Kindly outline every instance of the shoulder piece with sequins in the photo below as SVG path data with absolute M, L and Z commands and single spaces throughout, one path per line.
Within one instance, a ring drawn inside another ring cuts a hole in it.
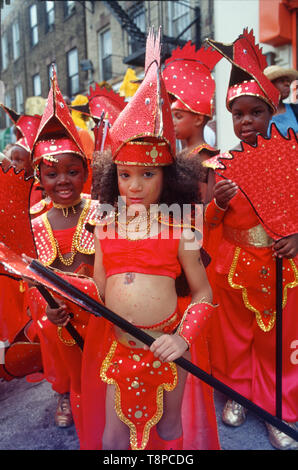
M 57 256 L 57 249 L 51 225 L 49 224 L 47 212 L 32 220 L 32 227 L 39 260 L 46 266 L 52 265 Z M 76 250 L 81 253 L 91 255 L 95 253 L 93 236 L 86 228 L 86 224 L 94 218 L 98 202 L 87 198 L 79 220 L 76 231 L 77 237 Z

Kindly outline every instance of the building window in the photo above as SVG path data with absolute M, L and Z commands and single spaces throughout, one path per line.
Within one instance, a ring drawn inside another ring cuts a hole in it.
M 35 74 L 33 77 L 33 96 L 41 96 L 41 81 L 40 76 L 39 74 Z
M 24 111 L 23 91 L 22 86 L 21 84 L 20 84 L 15 87 L 16 109 L 16 111 L 19 113 L 23 113 Z
M 75 10 L 75 2 L 74 0 L 64 1 L 64 14 L 65 18 L 69 17 Z
M 130 17 L 136 25 L 140 30 L 141 31 L 145 33 L 146 31 L 146 22 L 145 9 L 144 2 L 142 2 L 142 3 L 132 7 L 127 12 Z M 140 46 L 140 42 L 136 39 L 135 41 L 132 37 L 129 37 L 129 43 L 130 53 L 132 53 L 138 50 Z
M 54 27 L 55 18 L 54 1 L 47 1 L 45 2 L 46 14 L 46 32 L 53 31 Z
M 10 94 L 6 93 L 5 96 L 5 106 L 9 108 L 11 108 L 11 98 Z M 6 127 L 10 127 L 12 124 L 12 122 L 10 118 L 6 112 L 5 114 L 5 123 Z
M 37 44 L 38 42 L 38 28 L 37 11 L 37 7 L 36 5 L 32 5 L 29 10 L 30 20 L 30 24 L 31 42 L 31 46 L 33 46 Z
M 99 44 L 100 58 L 99 58 L 101 78 L 104 82 L 112 78 L 112 48 L 111 31 L 107 30 L 99 34 Z
M 177 1 L 172 1 L 168 2 L 169 14 L 169 29 L 171 37 L 177 37 L 190 23 L 190 0 L 184 0 L 183 2 Z M 180 38 L 184 40 L 191 40 L 191 28 L 189 28 Z
M 13 59 L 15 60 L 19 58 L 20 56 L 20 36 L 19 23 L 16 21 L 15 21 L 12 26 L 12 31 L 13 49 Z
M 1 38 L 1 42 L 2 58 L 2 70 L 4 70 L 7 68 L 9 61 L 8 41 L 7 37 L 7 33 L 4 33 Z
M 77 49 L 73 49 L 67 53 L 68 76 L 68 92 L 70 97 L 71 97 L 78 93 L 80 88 L 79 87 L 79 70 L 78 57 L 78 53 Z

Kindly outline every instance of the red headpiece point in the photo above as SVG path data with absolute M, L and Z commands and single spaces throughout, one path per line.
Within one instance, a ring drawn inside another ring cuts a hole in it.
M 94 119 L 101 119 L 103 112 L 104 114 L 104 119 L 108 120 L 111 125 L 112 125 L 120 113 L 126 105 L 125 99 L 113 90 L 109 90 L 105 87 L 101 87 L 97 82 L 94 88 L 90 86 L 89 90 L 89 94 L 87 94 L 89 111 L 89 115 Z
M 245 28 L 242 34 L 231 44 L 224 44 L 208 39 L 207 42 L 209 44 L 223 56 L 232 63 L 232 67 L 229 88 L 247 81 L 254 80 L 258 86 L 254 94 L 268 103 L 274 112 L 276 110 L 279 100 L 279 92 L 265 75 L 263 72 L 267 65 L 266 58 L 263 54 L 261 48 L 255 42 L 253 31 L 248 32 L 248 28 Z M 239 96 L 253 93 L 246 93 L 242 86 L 242 93 L 237 95 Z M 229 110 L 229 103 L 227 100 L 227 105 Z
M 58 86 L 56 74 L 54 67 L 53 68 L 52 85 L 48 97 L 46 105 L 34 143 L 33 148 L 33 161 L 36 166 L 44 159 L 50 161 L 55 161 L 55 155 L 65 153 L 73 153 L 79 156 L 85 160 L 86 159 L 79 135 L 68 108 Z
M 41 115 L 22 115 L 17 113 L 13 110 L 1 104 L 1 106 L 8 115 L 14 124 L 15 125 L 17 141 L 16 144 L 24 148 L 26 151 L 31 152 L 33 145 L 38 129 L 41 119 Z
M 145 76 L 139 88 L 131 100 L 122 111 L 111 128 L 108 137 L 108 141 L 111 148 L 114 160 L 118 163 L 128 162 L 127 149 L 125 148 L 128 143 L 130 151 L 132 151 L 133 143 L 138 142 L 134 154 L 135 162 L 129 161 L 130 164 L 152 164 L 153 161 L 152 156 L 157 150 L 153 148 L 158 143 L 164 143 L 162 150 L 158 151 L 159 155 L 154 160 L 156 165 L 167 165 L 173 163 L 173 156 L 175 152 L 175 135 L 170 106 L 165 85 L 160 73 L 160 30 L 157 37 L 151 29 L 147 38 L 146 48 L 145 69 Z M 143 153 L 140 150 L 142 146 L 138 145 L 140 141 L 146 142 L 149 147 Z

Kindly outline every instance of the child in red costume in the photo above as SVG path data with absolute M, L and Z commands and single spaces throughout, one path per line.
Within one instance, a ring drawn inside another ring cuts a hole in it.
M 32 220 L 32 227 L 39 260 L 46 266 L 50 266 L 61 271 L 89 276 L 93 275 L 94 245 L 92 237 L 85 229 L 84 224 L 92 217 L 96 202 L 82 196 L 82 191 L 88 175 L 86 158 L 78 134 L 67 107 L 58 87 L 57 80 L 54 73 L 47 103 L 32 147 L 32 159 L 37 179 L 52 202 L 49 210 Z M 79 422 L 79 414 L 81 359 L 82 353 L 79 347 L 62 328 L 61 322 L 52 322 L 46 311 L 47 304 L 39 292 L 34 287 L 29 290 L 29 308 L 40 338 L 45 378 L 60 395 L 55 421 L 58 426 L 63 427 L 72 425 L 72 414 L 75 420 Z M 73 323 L 83 338 L 88 321 L 88 313 L 82 311 L 73 318 Z M 70 403 L 69 392 L 71 396 L 71 408 Z M 80 424 L 76 423 L 78 429 Z
M 150 33 L 147 41 L 145 77 L 137 92 L 114 123 L 108 136 L 106 155 L 101 155 L 103 169 L 99 183 L 100 203 L 118 204 L 118 209 L 95 224 L 95 253 L 94 278 L 107 307 L 156 338 L 149 350 L 138 340 L 100 318 L 90 317 L 85 343 L 82 373 L 83 438 L 80 443 L 82 449 L 199 449 L 218 449 L 218 442 L 214 410 L 211 390 L 171 362 L 182 355 L 197 361 L 203 367 L 208 367 L 208 357 L 204 356 L 200 333 L 214 309 L 211 291 L 200 256 L 199 245 L 193 232 L 182 227 L 182 223 L 164 214 L 158 206 L 161 202 L 182 204 L 196 202 L 198 166 L 193 163 L 192 172 L 186 172 L 180 161 L 174 162 L 175 137 L 167 94 L 159 72 L 159 40 Z M 192 297 L 185 312 L 180 311 L 175 282 L 183 268 L 189 283 Z
M 291 423 L 298 421 L 298 409 L 297 366 L 289 358 L 290 343 L 298 336 L 297 323 L 294 313 L 297 305 L 297 267 L 293 259 L 298 254 L 298 235 L 293 235 L 275 242 L 265 231 L 250 203 L 234 182 L 218 177 L 214 190 L 214 199 L 206 209 L 205 218 L 211 229 L 221 224 L 223 228 L 223 237 L 220 243 L 215 267 L 217 292 L 219 308 L 212 322 L 211 355 L 211 363 L 213 375 L 270 413 L 275 414 L 275 278 L 275 256 L 284 256 L 284 283 L 283 292 L 285 303 L 283 314 L 284 321 L 283 352 L 284 357 L 283 374 L 283 419 Z M 257 141 L 257 132 L 266 137 L 270 119 L 278 103 L 279 96 L 276 90 L 262 72 L 261 64 L 267 65 L 252 36 L 245 31 L 239 39 L 239 45 L 244 49 L 239 53 L 237 39 L 234 44 L 234 55 L 232 55 L 232 45 L 224 47 L 218 43 L 209 41 L 233 63 L 227 99 L 227 107 L 232 115 L 234 131 L 238 138 L 251 145 L 255 145 Z M 246 409 L 229 399 L 223 411 L 223 420 L 227 425 L 240 426 L 246 418 Z M 267 423 L 271 445 L 280 449 L 298 449 L 298 443 L 288 436 Z M 257 56 L 260 62 L 253 62 Z M 270 160 L 271 156 L 263 155 Z
M 170 99 L 174 126 L 176 138 L 184 143 L 184 147 L 180 154 L 184 159 L 197 158 L 202 162 L 219 153 L 219 151 L 206 143 L 204 139 L 204 130 L 207 123 L 213 116 L 214 108 L 213 103 L 215 91 L 215 82 L 212 76 L 211 72 L 222 56 L 215 49 L 203 47 L 196 51 L 194 45 L 189 41 L 182 49 L 178 48 L 174 50 L 170 58 L 166 60 L 163 76 Z M 221 235 L 221 227 L 211 231 L 205 223 L 203 231 L 203 246 L 212 259 L 206 270 L 214 294 L 215 290 L 213 263 Z M 202 202 L 206 204 L 212 200 L 215 181 L 214 169 L 205 167 L 200 180 L 198 184 Z
M 171 107 L 176 138 L 184 143 L 184 148 L 182 152 L 185 158 L 196 157 L 203 161 L 218 153 L 218 150 L 207 144 L 204 139 L 204 129 L 207 123 L 213 117 L 213 102 L 215 90 L 215 83 L 211 73 L 212 69 L 221 58 L 220 54 L 210 48 L 202 48 L 196 51 L 194 45 L 189 41 L 182 49 L 178 48 L 174 50 L 170 58 L 166 60 L 163 72 L 163 78 L 172 103 Z M 212 171 L 205 169 L 206 174 L 204 180 L 200 182 L 200 191 L 204 202 L 209 202 L 211 198 L 208 189 L 214 181 L 211 175 Z

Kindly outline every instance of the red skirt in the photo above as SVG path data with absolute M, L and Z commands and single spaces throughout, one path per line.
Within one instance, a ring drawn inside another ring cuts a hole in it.
M 89 321 L 85 343 L 82 367 L 82 417 L 83 427 L 80 433 L 81 437 L 80 444 L 81 449 L 88 450 L 100 450 L 102 446 L 102 437 L 105 426 L 105 401 L 106 383 L 99 377 L 103 364 L 107 365 L 106 359 L 114 340 L 113 328 L 109 322 L 102 318 L 97 318 L 92 316 Z M 216 418 L 213 397 L 213 389 L 195 377 L 189 374 L 186 382 L 182 406 L 183 438 L 183 448 L 187 450 L 212 450 L 219 449 Z M 200 338 L 192 348 L 192 361 L 206 371 L 210 373 L 207 343 L 205 338 Z M 182 313 L 190 302 L 190 298 L 185 299 L 179 299 L 179 308 Z M 169 383 L 175 381 L 172 371 L 165 371 L 171 375 Z M 114 371 L 113 375 L 118 373 Z

